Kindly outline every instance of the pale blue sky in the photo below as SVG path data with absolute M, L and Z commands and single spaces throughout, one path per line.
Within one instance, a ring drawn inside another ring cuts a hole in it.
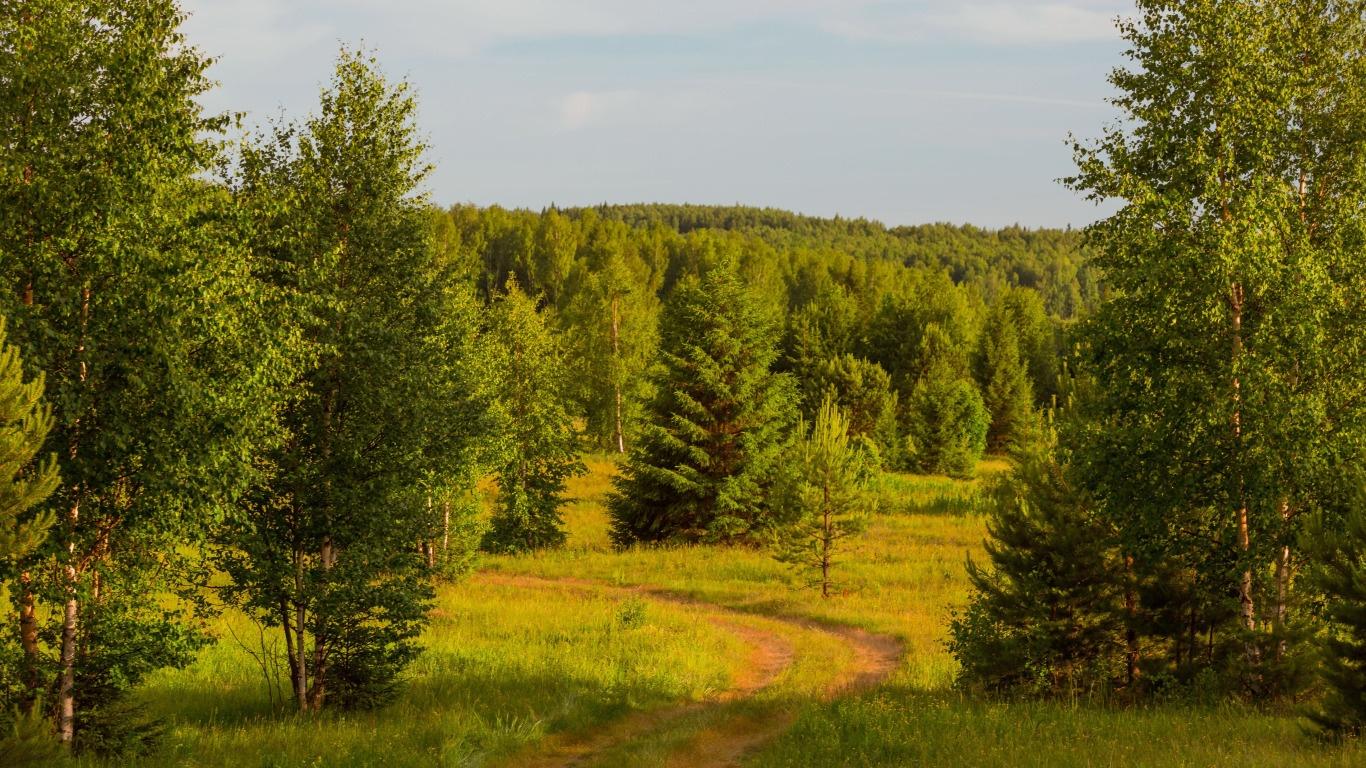
M 209 108 L 248 112 L 250 122 L 281 113 L 301 116 L 313 108 L 341 43 L 374 48 L 390 76 L 408 78 L 420 93 L 420 123 L 432 146 L 432 200 L 525 207 L 623 202 L 745 203 L 821 215 L 865 216 L 893 224 L 945 221 L 984 225 L 1081 226 L 1098 217 L 1097 209 L 1054 181 L 1072 170 L 1067 133 L 1091 138 L 1112 115 L 1105 76 L 1122 58 L 1112 19 L 1131 10 L 1129 0 L 988 1 L 912 0 L 184 0 L 189 40 L 219 60 L 210 73 L 222 85 L 206 99 Z

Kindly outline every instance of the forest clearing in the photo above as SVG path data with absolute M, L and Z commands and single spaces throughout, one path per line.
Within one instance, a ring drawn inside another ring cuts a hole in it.
M 623 2 L 364 0 L 0 0 L 0 766 L 459 766 L 463 768 L 914 766 L 1348 766 L 1366 761 L 1366 0 L 1028 0 L 1007 4 L 914 0 Z M 709 205 L 746 193 L 761 205 Z M 842 215 L 851 203 L 889 218 Z
M 548 554 L 491 557 L 466 580 L 440 590 L 422 661 L 412 666 L 403 695 L 382 711 L 303 720 L 277 719 L 252 650 L 257 630 L 239 616 L 224 616 L 222 641 L 187 670 L 158 673 L 138 696 L 151 711 L 172 723 L 165 754 L 138 764 L 212 766 L 259 766 L 588 766 L 1021 765 L 1025 766 L 1246 765 L 1354 766 L 1366 757 L 1359 747 L 1340 751 L 1302 740 L 1294 709 L 1259 714 L 1211 703 L 1177 702 L 1141 708 L 1096 709 L 1079 703 L 975 703 L 952 690 L 954 663 L 943 646 L 947 613 L 966 601 L 965 556 L 980 551 L 985 519 L 969 505 L 979 481 L 907 476 L 888 477 L 884 510 L 851 551 L 851 591 L 834 604 L 812 603 L 772 557 L 746 548 L 693 548 L 614 553 L 602 500 L 616 461 L 609 456 L 588 457 L 589 475 L 570 481 L 566 549 Z M 994 461 L 984 466 L 985 477 L 1006 468 Z

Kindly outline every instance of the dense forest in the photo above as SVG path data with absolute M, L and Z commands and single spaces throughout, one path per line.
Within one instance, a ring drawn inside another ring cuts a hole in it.
M 1144 14 L 1122 25 L 1133 65 L 1111 76 L 1128 122 L 1076 148 L 1078 192 L 1124 205 L 1086 232 L 940 225 L 900 227 L 745 207 L 614 205 L 534 211 L 433 203 L 423 192 L 428 167 L 411 86 L 387 78 L 372 53 L 344 49 L 314 112 L 242 136 L 229 117 L 202 113 L 208 61 L 180 35 L 181 12 L 171 0 L 36 0 L 0 4 L 0 507 L 0 574 L 9 617 L 0 636 L 1 751 L 44 761 L 69 750 L 113 757 L 155 751 L 159 725 L 134 707 L 131 694 L 157 670 L 187 666 L 214 641 L 208 618 L 237 610 L 282 642 L 288 707 L 300 711 L 373 709 L 393 700 L 418 654 L 437 584 L 458 584 L 478 555 L 561 548 L 567 483 L 585 472 L 585 451 L 621 457 L 607 504 L 616 548 L 710 545 L 771 549 L 820 599 L 838 600 L 843 551 L 876 506 L 868 486 L 883 472 L 973 477 L 986 454 L 1008 458 L 1013 469 L 992 485 L 985 563 L 968 564 L 973 597 L 951 620 L 949 644 L 967 695 L 1145 701 L 1192 693 L 1238 703 L 1309 702 L 1320 733 L 1350 736 L 1366 725 L 1366 508 L 1361 471 L 1366 441 L 1366 144 L 1366 22 L 1359 2 L 1139 3 Z

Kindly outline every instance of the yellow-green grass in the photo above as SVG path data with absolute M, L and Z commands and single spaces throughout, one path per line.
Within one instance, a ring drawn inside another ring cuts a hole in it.
M 593 472 L 571 484 L 570 541 L 567 548 L 529 555 L 487 558 L 485 568 L 511 573 L 596 579 L 615 585 L 649 584 L 702 600 L 756 613 L 798 616 L 895 635 L 907 643 L 906 681 L 927 689 L 942 688 L 951 681 L 955 668 L 942 649 L 949 609 L 966 601 L 967 587 L 963 572 L 966 556 L 979 551 L 984 533 L 983 517 L 964 510 L 981 509 L 975 501 L 981 481 L 889 474 L 881 482 L 879 494 L 898 502 L 881 504 L 888 510 L 873 516 L 866 531 L 850 542 L 834 574 L 842 593 L 832 600 L 821 600 L 802 586 L 804 578 L 760 548 L 702 546 L 643 547 L 619 553 L 610 548 L 609 523 L 603 501 L 615 465 L 607 458 L 589 457 Z M 1003 463 L 988 463 L 982 476 L 1003 470 Z
M 1009 467 L 1000 459 L 984 462 L 975 481 L 896 474 L 887 474 L 877 488 L 882 510 L 851 545 L 836 576 L 848 586 L 845 593 L 827 602 L 801 587 L 801 579 L 761 550 L 714 547 L 661 547 L 612 552 L 607 536 L 608 522 L 601 500 L 610 486 L 611 461 L 598 458 L 589 463 L 595 472 L 575 482 L 570 546 L 561 551 L 488 559 L 485 567 L 508 572 L 596 579 L 615 584 L 649 584 L 708 601 L 761 614 L 783 614 L 857 626 L 899 636 L 908 650 L 902 667 L 881 689 L 830 702 L 806 701 L 794 727 L 750 760 L 754 766 L 917 765 L 968 766 L 1073 766 L 1366 765 L 1366 750 L 1357 744 L 1325 749 L 1303 733 L 1303 721 L 1290 713 L 1267 713 L 1244 707 L 1205 708 L 1176 705 L 1130 709 L 1048 703 L 971 701 L 952 691 L 956 666 L 944 645 L 950 613 L 968 599 L 965 559 L 980 556 L 985 529 L 983 485 Z M 609 765 L 657 764 L 661 752 L 683 740 L 666 734 L 645 744 L 632 744 L 615 751 Z
M 964 559 L 979 556 L 984 532 L 982 482 L 888 474 L 878 486 L 882 509 L 851 545 L 836 573 L 846 590 L 834 599 L 821 600 L 793 573 L 760 549 L 670 546 L 614 552 L 604 502 L 616 464 L 611 456 L 588 456 L 589 475 L 572 480 L 565 515 L 570 541 L 561 552 L 487 558 L 481 566 L 488 573 L 597 581 L 607 585 L 649 585 L 742 611 L 744 624 L 784 635 L 796 649 L 795 664 L 752 700 L 688 709 L 653 732 L 596 755 L 595 766 L 653 766 L 729 718 L 797 711 L 794 727 L 749 759 L 754 766 L 901 765 L 1116 765 L 1366 765 L 1366 751 L 1357 746 L 1326 749 L 1304 736 L 1296 716 L 1237 708 L 1162 707 L 1127 709 L 1048 703 L 1001 703 L 966 700 L 950 688 L 956 667 L 943 645 L 950 612 L 968 599 Z M 706 609 L 580 584 L 562 588 L 518 586 L 518 580 L 480 576 L 439 589 L 437 610 L 423 640 L 426 651 L 414 665 L 396 702 L 376 712 L 299 718 L 272 709 L 259 669 L 232 634 L 255 647 L 257 631 L 239 616 L 227 615 L 216 626 L 223 639 L 187 670 L 157 674 L 137 694 L 152 715 L 167 719 L 173 729 L 153 765 L 416 765 L 509 766 L 550 733 L 586 733 L 628 713 L 701 701 L 730 686 L 746 654 L 739 639 L 707 619 Z M 802 617 L 894 634 L 906 643 L 902 667 L 881 688 L 830 702 L 819 696 L 831 660 L 848 653 L 830 637 L 766 618 L 773 615 Z M 998 460 L 983 465 L 984 478 L 1009 469 Z M 645 599 L 645 622 L 635 622 Z
M 149 713 L 173 724 L 161 751 L 146 764 L 209 766 L 270 765 L 476 765 L 509 755 L 553 731 L 586 729 L 635 709 L 704 698 L 727 686 L 744 654 L 739 640 L 699 619 L 699 608 L 660 602 L 641 607 L 633 598 L 592 589 L 528 590 L 475 579 L 441 589 L 430 627 L 423 637 L 424 653 L 411 668 L 400 697 L 391 705 L 375 712 L 305 718 L 274 712 L 261 669 L 237 640 L 258 651 L 259 631 L 241 616 L 225 616 L 216 627 L 225 637 L 186 670 L 160 673 L 138 692 Z

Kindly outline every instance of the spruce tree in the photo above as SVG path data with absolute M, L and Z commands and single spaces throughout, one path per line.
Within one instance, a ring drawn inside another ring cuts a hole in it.
M 984 405 L 991 417 L 987 433 L 987 449 L 998 452 L 1006 450 L 1012 443 L 1026 439 L 1034 421 L 1032 408 L 1033 396 L 1028 372 L 1022 359 L 1016 326 L 1011 312 L 1002 304 L 998 304 L 989 314 L 982 338 L 978 362 L 978 381 Z
M 778 327 L 772 311 L 744 286 L 731 264 L 724 262 L 709 268 L 700 280 L 684 282 L 675 288 L 662 317 L 656 395 L 648 410 L 649 422 L 618 477 L 608 501 L 616 545 L 670 540 L 735 542 L 753 541 L 774 522 L 768 497 L 776 467 L 790 429 L 796 396 L 789 379 L 770 370 L 777 356 Z
M 418 545 L 433 533 L 432 486 L 468 476 L 467 422 L 453 414 L 465 398 L 456 363 L 448 357 L 466 331 L 452 326 L 448 270 L 435 251 L 426 201 L 419 189 L 427 170 L 414 123 L 416 103 L 407 83 L 389 84 L 369 55 L 343 51 L 317 114 L 298 127 L 284 126 L 244 150 L 238 198 L 258 221 L 252 245 L 267 258 L 272 286 L 286 297 L 280 320 L 296 329 L 306 363 L 289 387 L 282 414 L 290 439 L 260 459 L 268 472 L 223 529 L 218 564 L 232 580 L 220 593 L 283 635 L 294 701 L 300 710 L 378 704 L 393 694 L 400 672 L 418 651 L 416 639 L 424 625 L 432 588 Z
M 1329 692 L 1311 718 L 1329 736 L 1359 736 L 1366 728 L 1366 493 L 1361 493 L 1348 511 L 1340 531 L 1328 531 L 1321 523 L 1307 537 L 1316 561 L 1309 574 L 1311 584 L 1322 594 L 1328 629 L 1322 641 L 1322 659 L 1319 673 Z
M 972 477 L 985 450 L 989 416 L 975 383 L 961 373 L 960 355 L 947 335 L 935 324 L 926 329 L 922 342 L 921 358 L 923 367 L 907 399 L 903 414 L 906 453 L 911 467 L 921 472 L 940 473 L 958 477 Z
M 867 443 L 850 434 L 850 421 L 830 396 L 826 396 L 810 428 L 804 420 L 798 423 L 796 438 L 787 455 L 784 481 L 779 485 L 778 504 L 784 524 L 778 531 L 775 557 L 792 566 L 809 585 L 820 590 L 822 597 L 829 598 L 837 583 L 834 570 L 846 539 L 862 531 L 876 501 L 866 491 L 867 482 L 875 469 L 875 460 L 863 446 Z
M 561 546 L 566 538 L 560 511 L 567 479 L 586 471 L 576 452 L 576 437 L 570 413 L 566 408 L 566 374 L 559 342 L 532 300 L 511 279 L 504 294 L 496 300 L 489 314 L 487 339 L 495 356 L 491 370 L 497 378 L 495 429 L 502 439 L 496 472 L 498 488 L 497 504 L 483 547 L 494 552 L 518 552 Z
M 949 648 L 962 667 L 958 679 L 965 687 L 1050 694 L 1103 690 L 1115 679 L 1122 647 L 1122 586 L 1117 575 L 1121 571 L 1114 529 L 1097 513 L 1086 492 L 1077 487 L 1065 458 L 1060 458 L 1052 445 L 1036 443 L 1018 455 L 1018 468 L 997 490 L 985 547 L 990 569 L 968 560 L 968 576 L 974 592 L 965 610 L 951 620 Z
M 821 392 L 820 400 L 808 411 L 807 401 L 803 398 L 803 413 L 810 419 L 814 419 L 827 398 L 833 397 L 848 419 L 850 434 L 868 439 L 870 446 L 874 444 L 883 460 L 894 460 L 901 447 L 897 422 L 897 394 L 892 390 L 890 376 L 877 364 L 847 353 L 818 362 L 813 370 L 795 370 L 794 375 L 802 382 L 801 389 L 805 392 Z

